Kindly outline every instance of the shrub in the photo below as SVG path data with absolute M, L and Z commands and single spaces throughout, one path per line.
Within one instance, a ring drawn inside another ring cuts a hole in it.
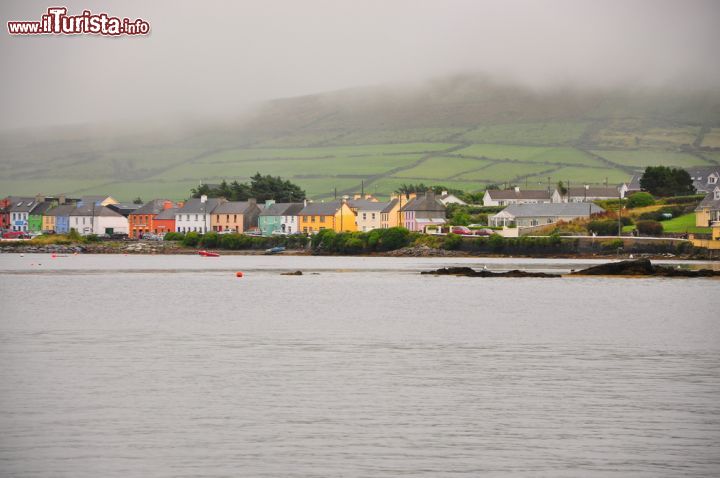
M 616 235 L 618 230 L 618 225 L 617 221 L 613 220 L 596 220 L 588 222 L 587 229 L 590 233 L 595 233 L 596 235 L 605 236 Z
M 636 227 L 639 232 L 644 235 L 648 235 L 652 236 L 661 235 L 663 232 L 663 227 L 661 223 L 657 221 L 649 220 L 644 220 L 636 222 Z
M 91 243 L 99 242 L 100 240 L 97 234 L 90 234 L 86 236 L 83 238 L 84 242 Z
M 609 251 L 616 250 L 623 247 L 624 243 L 622 239 L 614 239 L 616 240 L 606 241 L 602 243 L 601 244 L 602 248 Z
M 196 247 L 198 244 L 200 240 L 200 235 L 196 232 L 188 232 L 185 236 L 182 241 L 182 245 L 188 247 Z
M 179 232 L 167 232 L 163 237 L 164 242 L 165 241 L 182 241 L 184 238 L 184 234 Z
M 700 202 L 706 196 L 701 194 L 702 195 L 696 195 L 680 196 L 670 197 L 663 199 L 663 203 L 668 204 L 696 204 Z
M 218 234 L 215 232 L 208 232 L 202 236 L 199 241 L 199 244 L 203 247 L 209 248 L 213 248 L 217 247 L 219 241 L 218 238 Z
M 409 232 L 406 228 L 400 227 L 393 227 L 385 230 L 380 239 L 380 250 L 387 251 L 399 249 L 405 247 L 409 244 Z
M 630 208 L 646 207 L 655 204 L 654 197 L 650 193 L 644 192 L 637 192 L 632 194 L 628 197 L 627 206 Z
M 81 236 L 75 228 L 71 228 L 67 236 L 69 240 L 74 241 L 72 242 L 77 242 L 81 241 L 82 237 Z
M 488 240 L 488 243 L 493 251 L 500 252 L 505 246 L 505 242 L 506 242 L 504 237 L 498 234 L 492 234 Z
M 443 248 L 447 250 L 455 250 L 459 249 L 462 244 L 462 237 L 455 234 L 449 233 L 444 239 L 443 244 Z

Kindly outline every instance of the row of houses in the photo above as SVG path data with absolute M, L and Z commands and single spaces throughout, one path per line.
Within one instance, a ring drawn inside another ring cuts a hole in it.
M 563 194 L 556 188 L 551 188 L 539 190 L 522 190 L 518 187 L 502 190 L 497 189 L 493 190 L 487 189 L 483 197 L 483 206 L 507 206 L 515 204 L 572 203 L 580 203 L 599 200 L 622 199 L 629 193 L 628 185 L 622 184 L 616 187 L 599 187 L 586 185 L 581 187 L 569 187 Z
M 122 204 L 109 196 L 89 196 L 72 199 L 61 197 L 8 197 L 0 201 L 0 215 L 3 229 L 30 233 L 48 231 L 67 234 L 72 228 L 82 235 L 97 234 L 126 234 L 135 239 L 147 234 L 163 234 L 169 232 L 246 232 L 254 230 L 263 235 L 304 233 L 312 234 L 324 229 L 332 229 L 338 232 L 367 231 L 375 229 L 402 226 L 414 231 L 424 231 L 427 225 L 445 224 L 446 208 L 440 196 L 428 192 L 419 196 L 415 194 L 394 196 L 388 201 L 380 201 L 370 195 L 325 202 L 277 203 L 271 199 L 260 205 L 253 198 L 246 201 L 229 201 L 223 198 L 209 198 L 205 196 L 178 203 L 164 199 L 155 199 L 141 205 Z

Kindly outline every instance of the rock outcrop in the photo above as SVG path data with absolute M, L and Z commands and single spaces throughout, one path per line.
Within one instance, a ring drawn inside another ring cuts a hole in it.
M 714 271 L 709 269 L 693 270 L 683 269 L 664 266 L 653 265 L 649 259 L 637 259 L 603 264 L 578 271 L 572 272 L 571 275 L 600 275 L 633 276 L 681 277 L 705 277 L 720 276 L 720 271 Z
M 424 271 L 420 274 L 439 275 L 449 275 L 471 277 L 481 277 L 488 278 L 492 277 L 505 278 L 525 278 L 529 277 L 536 278 L 554 278 L 561 277 L 561 275 L 555 274 L 550 274 L 539 272 L 530 272 L 517 270 L 513 270 L 505 272 L 494 272 L 486 270 L 477 271 L 469 267 L 451 267 L 449 268 L 443 268 L 433 271 Z

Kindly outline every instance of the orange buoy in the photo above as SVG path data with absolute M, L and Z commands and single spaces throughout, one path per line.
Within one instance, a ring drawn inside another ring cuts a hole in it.
M 243 272 L 239 271 L 237 272 L 236 273 L 236 277 L 241 278 L 244 276 Z
M 57 257 L 56 254 L 52 254 L 51 257 L 52 259 L 53 257 L 53 259 Z

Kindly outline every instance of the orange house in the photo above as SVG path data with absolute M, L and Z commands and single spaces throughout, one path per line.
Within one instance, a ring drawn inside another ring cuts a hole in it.
M 128 216 L 129 234 L 130 237 L 136 239 L 147 233 L 159 233 L 163 232 L 174 231 L 174 216 L 172 227 L 167 230 L 167 223 L 162 223 L 162 231 L 158 231 L 158 226 L 154 223 L 156 216 L 165 211 L 174 207 L 172 201 L 161 199 L 154 199 L 133 212 Z M 162 219 L 164 222 L 168 219 Z

